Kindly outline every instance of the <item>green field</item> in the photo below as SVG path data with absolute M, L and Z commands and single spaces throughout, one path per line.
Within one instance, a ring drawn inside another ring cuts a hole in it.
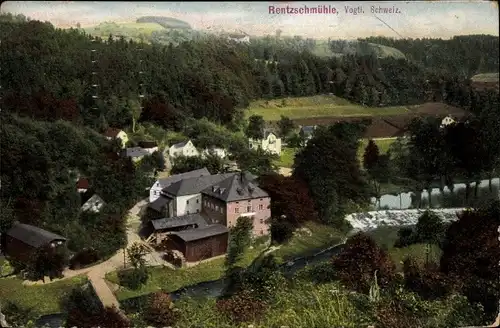
M 74 288 L 83 284 L 87 280 L 86 276 L 79 276 L 55 282 L 40 285 L 26 286 L 22 284 L 22 280 L 15 277 L 4 278 L 0 279 L 0 303 L 5 302 L 12 302 L 24 309 L 31 309 L 37 316 L 48 314 L 57 313 L 62 311 L 62 302 L 67 294 Z
M 293 166 L 295 155 L 297 151 L 296 149 L 284 147 L 282 150 L 279 160 L 274 163 L 280 167 L 290 168 Z M 390 146 L 397 138 L 391 138 L 389 139 L 373 139 L 379 148 L 380 154 L 386 154 Z M 361 163 L 362 162 L 364 151 L 368 143 L 368 139 L 362 139 L 360 146 L 358 150 L 358 157 Z
M 271 100 L 258 100 L 251 103 L 246 112 L 247 117 L 254 115 L 261 115 L 267 121 L 278 121 L 282 115 L 294 119 L 321 117 L 329 117 L 342 116 L 346 117 L 361 116 L 372 116 L 395 115 L 404 114 L 408 112 L 408 108 L 404 106 L 384 107 L 379 108 L 367 107 L 352 103 L 347 100 L 335 96 L 325 95 L 316 95 L 318 96 L 291 98 L 287 98 Z
M 137 23 L 133 22 L 123 23 L 105 22 L 96 26 L 90 27 L 83 29 L 89 34 L 106 38 L 111 34 L 115 36 L 122 35 L 127 38 L 131 38 L 136 39 L 143 37 L 144 38 L 151 36 L 152 32 L 160 30 L 165 30 L 162 26 L 156 23 Z

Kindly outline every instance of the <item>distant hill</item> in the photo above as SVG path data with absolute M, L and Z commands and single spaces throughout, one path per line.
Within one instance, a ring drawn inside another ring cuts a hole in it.
M 164 27 L 156 23 L 137 23 L 133 22 L 127 23 L 103 22 L 96 26 L 83 29 L 91 35 L 100 37 L 105 39 L 108 38 L 110 34 L 114 36 L 123 36 L 128 39 L 131 39 L 135 41 L 140 41 L 141 39 L 148 42 L 151 36 L 154 31 L 161 31 L 166 29 Z
M 168 17 L 158 16 L 144 16 L 144 17 L 137 18 L 136 23 L 156 23 L 164 27 L 165 28 L 188 29 L 192 29 L 192 27 L 188 23 L 181 20 L 176 19 Z
M 324 57 L 341 56 L 349 54 L 365 55 L 374 54 L 378 57 L 383 58 L 390 57 L 398 59 L 407 59 L 403 52 L 395 48 L 374 43 L 361 42 L 355 41 L 333 41 L 329 44 L 327 40 L 317 40 L 313 53 L 319 56 Z

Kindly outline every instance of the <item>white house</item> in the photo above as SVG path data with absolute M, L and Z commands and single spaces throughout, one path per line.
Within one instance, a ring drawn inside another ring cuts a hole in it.
M 447 116 L 442 120 L 441 125 L 440 127 L 443 128 L 448 125 L 455 123 L 455 121 L 451 116 Z
M 128 136 L 123 130 L 115 128 L 109 128 L 103 133 L 107 140 L 120 139 L 122 146 L 122 148 L 125 148 L 125 146 L 128 141 Z
M 211 154 L 215 155 L 223 159 L 227 157 L 227 153 L 225 149 L 221 148 L 217 148 L 213 147 L 215 148 L 208 148 L 202 151 L 201 155 L 204 159 L 207 155 Z
M 207 176 L 211 173 L 205 168 L 201 168 L 203 169 L 196 170 L 175 175 L 165 178 L 157 180 L 150 189 L 149 203 L 151 203 L 159 198 L 163 189 L 183 179 L 194 178 L 198 177 Z
M 199 156 L 199 152 L 198 151 L 191 141 L 192 140 L 188 140 L 188 141 L 183 142 L 172 145 L 169 149 L 169 157 L 173 159 L 174 158 L 179 156 L 183 156 L 190 157 Z
M 105 203 L 101 197 L 96 194 L 94 194 L 91 198 L 86 201 L 81 207 L 82 211 L 90 211 L 96 213 L 100 212 L 101 208 L 105 205 Z
M 266 131 L 264 134 L 264 138 L 262 139 L 257 139 L 257 140 L 250 138 L 249 141 L 249 145 L 251 149 L 256 149 L 260 148 L 271 153 L 279 155 L 281 154 L 281 138 L 278 138 L 274 133 Z

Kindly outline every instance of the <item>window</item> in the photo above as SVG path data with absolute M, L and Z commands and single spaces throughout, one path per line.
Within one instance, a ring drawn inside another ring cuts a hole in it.
M 198 213 L 201 211 L 198 209 L 195 211 Z
M 217 211 L 219 211 L 219 207 L 217 204 L 215 207 L 216 212 Z
M 260 224 L 263 224 L 264 223 L 264 219 L 260 219 Z
M 187 199 L 186 204 L 189 205 L 189 200 L 188 201 Z
M 248 203 L 251 203 L 251 200 L 248 200 Z
M 224 213 L 223 207 L 221 205 L 220 209 L 220 213 Z
M 187 210 L 187 214 L 190 214 L 189 210 Z
M 199 204 L 199 199 L 196 199 L 196 203 Z
M 247 206 L 247 212 L 252 212 L 252 206 Z
M 263 204 L 259 204 L 259 210 L 263 210 L 264 207 Z
M 239 209 L 237 206 L 235 209 L 235 213 L 239 213 Z
M 260 230 L 260 235 L 263 235 L 264 233 L 264 231 L 262 230 Z
M 239 202 L 236 202 L 236 204 L 239 204 Z

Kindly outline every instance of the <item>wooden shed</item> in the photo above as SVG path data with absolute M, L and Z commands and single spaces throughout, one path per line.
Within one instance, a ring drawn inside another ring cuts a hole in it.
M 149 241 L 156 240 L 156 244 L 160 244 L 165 240 L 167 236 L 174 232 L 189 229 L 193 229 L 198 228 L 205 227 L 207 224 L 205 220 L 201 215 L 196 213 L 175 217 L 156 219 L 150 221 L 150 231 L 153 238 L 148 238 Z
M 5 249 L 4 251 L 8 258 L 12 258 L 22 262 L 29 261 L 32 254 L 38 249 L 44 247 L 49 247 L 55 250 L 56 248 L 65 247 L 67 239 L 61 236 L 37 227 L 31 225 L 16 223 L 5 233 Z
M 180 231 L 172 233 L 169 237 L 178 250 L 183 254 L 187 262 L 195 262 L 207 259 L 227 253 L 228 241 L 228 230 L 225 226 L 218 224 L 213 224 L 205 227 Z

